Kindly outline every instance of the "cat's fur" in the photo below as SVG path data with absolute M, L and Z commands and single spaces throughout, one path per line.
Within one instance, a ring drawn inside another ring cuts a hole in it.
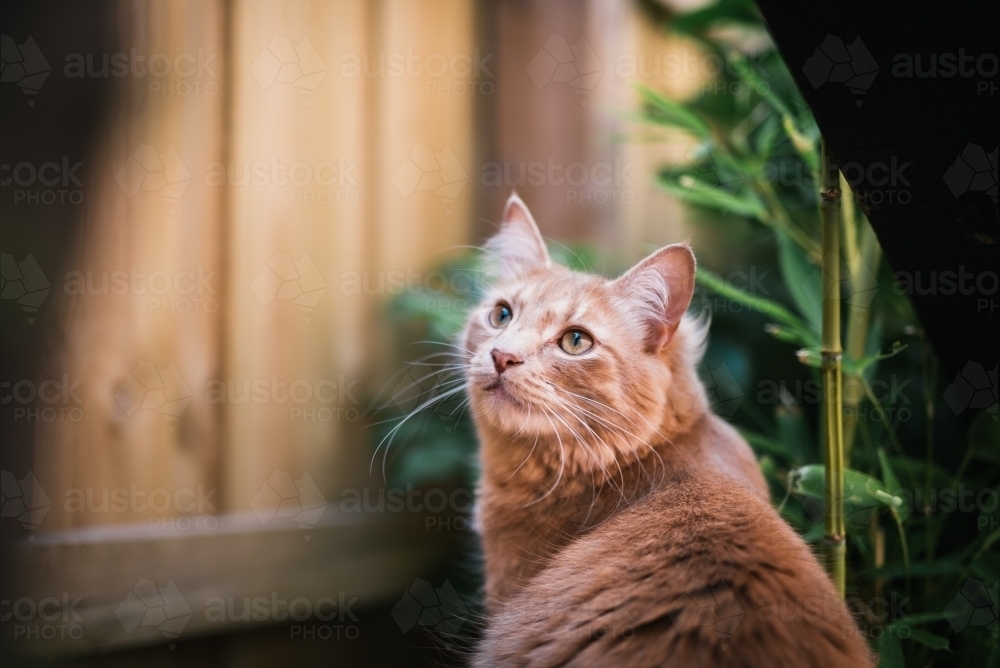
M 474 662 L 476 666 L 606 666 L 634 668 L 649 666 L 872 666 L 872 658 L 852 617 L 810 550 L 771 507 L 768 490 L 750 448 L 734 429 L 711 413 L 695 368 L 704 344 L 704 329 L 685 315 L 694 287 L 694 255 L 685 244 L 659 250 L 615 282 L 553 265 L 527 207 L 515 194 L 507 203 L 500 231 L 487 246 L 498 264 L 499 280 L 469 319 L 462 336 L 469 393 L 481 445 L 483 473 L 478 512 L 486 560 L 487 629 Z M 571 356 L 559 348 L 559 337 L 572 326 L 591 333 L 596 345 L 587 354 Z M 503 329 L 492 326 L 488 315 L 500 300 L 512 307 L 513 317 Z M 495 362 L 494 352 L 514 361 L 503 367 Z

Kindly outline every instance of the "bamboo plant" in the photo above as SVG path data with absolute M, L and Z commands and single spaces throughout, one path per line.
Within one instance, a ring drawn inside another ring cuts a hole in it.
M 843 495 L 844 443 L 843 436 L 842 353 L 840 327 L 840 230 L 841 196 L 838 164 L 828 153 L 825 140 L 822 144 L 821 226 L 822 262 L 822 333 L 821 362 L 823 399 L 824 451 L 826 483 L 826 515 L 824 537 L 828 553 L 828 567 L 830 575 L 840 595 L 844 597 L 846 580 L 846 529 L 844 519 Z
M 685 100 L 639 85 L 642 127 L 635 137 L 644 141 L 687 135 L 696 146 L 682 159 L 663 165 L 654 176 L 657 186 L 691 206 L 696 248 L 702 251 L 698 280 L 713 311 L 713 340 L 709 347 L 707 369 L 734 358 L 742 367 L 745 398 L 731 419 L 755 449 L 782 515 L 829 558 L 830 573 L 841 593 L 860 601 L 905 600 L 906 606 L 887 615 L 858 618 L 879 656 L 879 667 L 956 665 L 1000 667 L 996 632 L 957 622 L 964 587 L 991 588 L 1000 578 L 1000 510 L 949 511 L 936 493 L 967 489 L 990 497 L 1000 486 L 1000 448 L 995 407 L 977 414 L 944 401 L 946 380 L 938 377 L 934 355 L 904 294 L 881 260 L 881 250 L 863 209 L 822 147 L 817 126 L 777 53 L 754 54 L 721 42 L 719 27 L 761 28 L 749 3 L 731 0 L 671 19 L 670 28 L 728 63 L 718 83 Z M 708 270 L 744 269 L 742 262 L 773 273 L 764 291 L 739 287 Z M 781 389 L 780 399 L 759 399 L 761 383 L 789 379 L 793 388 L 802 376 L 819 383 L 819 399 Z M 809 369 L 797 371 L 783 362 L 774 343 L 748 333 L 750 323 L 759 323 Z

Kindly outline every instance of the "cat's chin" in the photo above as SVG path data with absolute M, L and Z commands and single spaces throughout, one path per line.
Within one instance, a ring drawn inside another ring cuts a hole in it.
M 508 383 L 504 382 L 502 378 L 498 376 L 497 378 L 483 387 L 482 390 L 483 398 L 497 407 L 503 406 L 523 408 L 524 404 L 512 393 Z
M 531 422 L 530 428 L 539 428 L 532 416 L 529 401 L 509 380 L 495 376 L 491 378 L 481 378 L 471 383 L 471 398 L 474 411 L 490 430 L 498 434 L 504 434 L 526 430 L 526 419 Z

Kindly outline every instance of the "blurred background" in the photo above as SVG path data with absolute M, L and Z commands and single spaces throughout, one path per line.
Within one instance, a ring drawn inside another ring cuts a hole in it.
M 2 266 L 2 599 L 0 631 L 9 666 L 51 661 L 107 665 L 459 665 L 480 627 L 478 558 L 469 519 L 476 476 L 475 441 L 462 397 L 445 399 L 447 342 L 479 294 L 474 249 L 490 235 L 512 188 L 526 200 L 557 258 L 575 267 L 613 276 L 658 246 L 691 238 L 704 272 L 696 308 L 713 313 L 712 341 L 702 371 L 716 411 L 742 428 L 758 451 L 786 518 L 814 541 L 823 515 L 810 515 L 806 467 L 819 461 L 816 375 L 798 330 L 818 332 L 818 301 L 806 294 L 816 275 L 815 125 L 750 2 L 632 0 L 136 2 L 132 1 L 5 3 L 2 24 L 0 205 Z M 912 479 L 996 491 L 996 369 L 985 397 L 945 406 L 945 389 L 915 318 L 858 206 L 848 215 L 858 259 L 848 275 L 870 292 L 850 303 L 864 321 L 855 334 L 857 469 L 891 490 L 885 471 L 905 467 Z M 936 563 L 927 527 L 918 528 L 925 553 L 898 540 L 892 512 L 876 502 L 857 530 L 854 589 L 864 599 L 910 589 L 912 562 Z M 984 509 L 955 518 L 946 527 L 970 546 L 949 574 L 993 574 L 997 515 L 987 496 Z M 973 445 L 924 459 L 924 440 L 935 414 L 944 438 Z M 901 648 L 929 666 L 947 623 L 939 613 L 925 641 Z M 943 609 L 962 583 L 926 588 L 914 614 Z M 783 333 L 753 298 L 784 304 L 796 314 Z M 994 655 L 970 633 L 970 658 Z

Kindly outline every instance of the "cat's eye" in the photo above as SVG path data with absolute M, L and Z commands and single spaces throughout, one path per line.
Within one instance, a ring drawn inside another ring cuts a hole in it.
M 512 317 L 512 312 L 510 307 L 503 303 L 499 303 L 494 307 L 489 316 L 489 320 L 491 325 L 496 328 L 501 328 L 506 326 L 510 321 Z
M 564 333 L 559 342 L 560 347 L 566 352 L 572 355 L 580 355 L 590 350 L 594 344 L 593 338 L 584 331 L 577 329 L 571 329 Z

